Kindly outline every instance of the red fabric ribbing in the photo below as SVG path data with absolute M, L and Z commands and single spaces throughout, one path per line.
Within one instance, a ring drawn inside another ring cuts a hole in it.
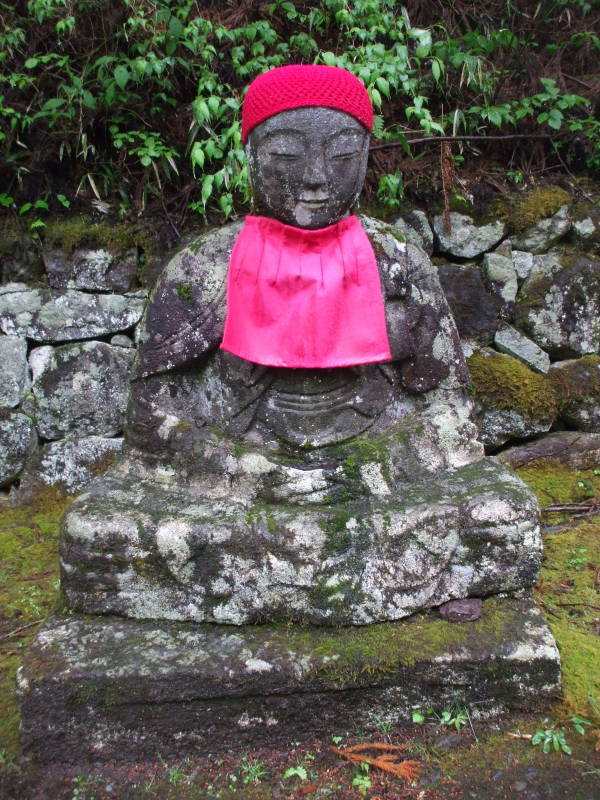
M 358 78 L 345 69 L 323 65 L 289 65 L 272 69 L 259 76 L 250 84 L 244 99 L 242 111 L 242 141 L 245 143 L 250 132 L 253 128 L 270 117 L 283 111 L 301 107 L 320 106 L 340 110 L 354 116 L 368 131 L 373 129 L 373 111 L 370 99 L 364 86 Z
M 248 215 L 234 246 L 229 267 L 227 293 L 227 315 L 221 348 L 249 361 L 269 366 L 299 368 L 331 368 L 391 360 L 379 273 L 373 249 L 357 217 L 351 216 L 323 229 L 309 230 L 286 225 L 274 219 Z

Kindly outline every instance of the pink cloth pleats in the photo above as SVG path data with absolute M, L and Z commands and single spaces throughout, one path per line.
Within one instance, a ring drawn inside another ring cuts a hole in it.
M 309 230 L 290 226 L 270 218 L 248 215 L 234 246 L 229 267 L 227 291 L 227 315 L 221 348 L 252 362 L 270 366 L 297 368 L 329 368 L 385 361 L 391 359 L 379 273 L 372 247 L 357 217 L 351 216 L 323 229 Z

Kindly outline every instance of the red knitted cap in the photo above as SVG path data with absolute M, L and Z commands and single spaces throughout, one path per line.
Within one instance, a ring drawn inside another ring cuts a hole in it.
M 290 65 L 272 69 L 259 76 L 250 84 L 244 99 L 242 111 L 242 140 L 245 144 L 251 129 L 277 113 L 295 108 L 311 106 L 322 106 L 346 112 L 358 120 L 369 132 L 373 128 L 373 110 L 366 88 L 358 78 L 345 69 L 323 65 Z

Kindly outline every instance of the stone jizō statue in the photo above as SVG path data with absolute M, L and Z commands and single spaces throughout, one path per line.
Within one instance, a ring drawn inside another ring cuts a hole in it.
M 243 124 L 255 211 L 244 220 L 207 233 L 175 256 L 158 282 L 147 309 L 129 403 L 125 456 L 104 477 L 98 478 L 72 506 L 64 522 L 61 550 L 64 592 L 71 609 L 88 613 L 234 624 L 292 620 L 321 624 L 360 624 L 400 618 L 451 600 L 530 587 L 539 568 L 540 550 L 536 500 L 518 478 L 494 460 L 485 458 L 471 416 L 468 377 L 457 332 L 432 265 L 422 250 L 399 239 L 384 223 L 353 213 L 366 171 L 372 111 L 366 90 L 350 72 L 327 66 L 290 66 L 272 70 L 253 81 L 244 101 Z

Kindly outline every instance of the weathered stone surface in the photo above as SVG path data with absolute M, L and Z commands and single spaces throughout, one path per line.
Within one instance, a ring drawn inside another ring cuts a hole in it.
M 436 395 L 463 411 L 471 405 L 464 388 L 467 377 L 457 332 L 436 275 L 425 253 L 412 245 L 398 242 L 382 223 L 363 217 L 361 221 L 373 244 L 382 279 L 392 363 L 384 365 L 372 364 L 328 370 L 286 370 L 254 365 L 216 348 L 222 339 L 225 311 L 225 279 L 230 250 L 240 227 L 236 224 L 211 233 L 175 257 L 157 285 L 140 331 L 140 344 L 130 415 L 128 438 L 142 450 L 168 451 L 168 459 L 177 458 L 176 451 L 165 432 L 169 427 L 181 437 L 183 424 L 191 449 L 193 437 L 204 437 L 206 425 L 218 428 L 227 437 L 234 435 L 255 446 L 261 444 L 270 451 L 282 448 L 303 463 L 322 456 L 316 449 L 337 444 L 368 431 L 375 435 L 392 428 L 409 414 L 421 411 L 423 393 L 437 389 Z M 185 367 L 195 358 L 202 358 L 203 369 Z
M 572 210 L 573 224 L 571 236 L 575 244 L 583 249 L 587 252 L 597 252 L 600 248 L 600 209 L 598 205 L 588 201 L 580 201 Z
M 111 345 L 119 346 L 129 348 L 135 347 L 135 344 L 131 338 L 124 334 L 117 334 L 112 336 L 110 340 Z
M 32 389 L 35 400 L 35 411 L 38 430 L 43 437 L 50 440 L 66 437 L 93 435 L 113 437 L 122 431 L 126 403 L 129 371 L 133 358 L 133 351 L 101 342 L 93 341 L 63 345 L 58 347 L 45 346 L 34 349 L 29 356 L 33 375 Z
M 509 409 L 489 409 L 477 408 L 477 419 L 480 435 L 480 441 L 492 452 L 512 439 L 523 439 L 549 431 L 552 423 L 529 418 L 521 412 Z
M 35 448 L 37 441 L 37 436 L 32 420 L 24 414 L 0 409 L 0 488 L 10 484 L 20 473 L 27 459 Z
M 439 242 L 439 250 L 463 258 L 472 258 L 478 256 L 491 249 L 502 239 L 506 232 L 506 225 L 500 220 L 484 225 L 476 225 L 472 217 L 456 212 L 450 212 L 451 229 L 447 232 L 443 215 L 436 215 L 433 220 L 433 228 Z
M 498 324 L 501 302 L 497 297 L 493 296 L 487 291 L 478 268 L 473 266 L 465 266 L 453 264 L 444 264 L 438 267 L 438 273 L 445 295 L 454 317 L 461 338 L 472 339 L 483 344 L 491 343 Z
M 145 304 L 146 293 L 142 291 L 122 295 L 114 294 L 91 294 L 67 289 L 65 293 L 45 303 L 36 313 L 26 331 L 28 337 L 40 342 L 54 342 L 90 339 L 128 329 L 140 320 Z
M 420 247 L 430 256 L 433 251 L 433 233 L 426 214 L 422 211 L 416 209 L 408 213 L 401 215 L 393 224 L 394 230 L 406 239 L 406 241 Z
M 534 258 L 534 264 L 529 277 L 522 285 L 515 312 L 515 324 L 525 332 L 554 359 L 567 359 L 600 351 L 600 327 L 597 322 L 600 317 L 600 262 L 585 256 L 570 257 L 556 253 Z
M 178 470 L 140 473 L 138 464 L 123 461 L 91 485 L 70 509 L 63 524 L 61 556 L 63 590 L 70 608 L 87 613 L 214 622 L 240 625 L 272 620 L 296 620 L 316 624 L 358 624 L 397 619 L 453 599 L 486 595 L 530 585 L 535 581 L 540 560 L 538 509 L 533 495 L 515 475 L 487 458 L 445 473 L 437 472 L 436 479 L 416 486 L 386 477 L 386 464 L 373 453 L 355 453 L 347 466 L 352 474 L 338 473 L 338 496 L 348 502 L 331 502 L 336 488 L 327 480 L 326 469 L 282 471 L 276 477 L 267 459 L 255 452 L 228 456 L 229 472 L 184 482 Z M 262 484 L 265 500 L 249 504 L 243 493 Z
M 519 250 L 529 251 L 536 254 L 545 253 L 571 229 L 571 222 L 568 205 L 563 205 L 554 215 L 540 220 L 532 226 L 521 233 L 513 236 L 512 241 L 514 247 Z
M 597 468 L 600 463 L 600 433 L 584 433 L 577 431 L 562 431 L 549 434 L 539 439 L 506 449 L 496 457 L 514 469 L 525 466 L 543 463 L 560 464 L 570 469 L 584 470 Z
M 505 324 L 496 331 L 494 339 L 494 344 L 498 351 L 518 359 L 534 371 L 542 373 L 548 372 L 550 365 L 550 358 L 536 343 L 529 339 L 510 325 Z
M 0 284 L 15 282 L 35 283 L 43 277 L 44 272 L 43 265 L 38 246 L 27 236 L 15 228 L 10 229 L 6 224 L 9 218 L 5 218 L 5 225 L 0 224 Z
M 550 377 L 556 382 L 557 390 L 561 392 L 563 401 L 561 405 L 561 417 L 569 426 L 580 430 L 600 433 L 600 356 L 587 356 L 580 359 L 570 360 L 554 363 L 550 370 Z
M 42 252 L 50 286 L 62 289 L 68 288 L 89 291 L 108 291 L 118 293 L 127 292 L 133 284 L 138 263 L 137 251 L 133 248 L 116 254 L 104 248 L 79 248 L 68 254 L 63 249 L 47 249 Z
M 97 436 L 91 436 L 75 439 L 66 439 L 42 445 L 28 462 L 20 480 L 20 489 L 22 493 L 31 493 L 52 485 L 68 495 L 80 492 L 97 476 L 103 473 L 114 460 L 117 454 L 121 452 L 123 444 L 123 438 L 109 438 Z
M 27 361 L 27 344 L 25 339 L 15 336 L 0 336 L 0 406 L 17 407 L 30 387 L 29 369 Z
M 465 622 L 472 622 L 477 620 L 481 617 L 483 610 L 483 601 L 479 598 L 469 598 L 462 600 L 449 601 L 438 608 L 439 615 L 450 622 L 460 623 Z
M 558 651 L 541 613 L 527 600 L 486 600 L 481 620 L 455 625 L 423 614 L 408 621 L 360 628 L 257 627 L 234 629 L 223 627 L 88 618 L 52 619 L 39 631 L 18 675 L 22 720 L 22 742 L 26 755 L 41 761 L 80 761 L 86 758 L 125 761 L 161 754 L 172 758 L 201 747 L 216 753 L 342 733 L 360 726 L 368 731 L 384 720 L 398 724 L 416 704 L 444 707 L 451 703 L 477 704 L 482 713 L 513 709 L 544 709 L 559 691 L 560 662 Z
M 513 265 L 519 282 L 526 280 L 530 273 L 533 266 L 533 261 L 534 257 L 532 253 L 515 249 L 512 249 L 512 255 Z
M 36 314 L 49 297 L 49 293 L 41 289 L 34 289 L 22 283 L 13 283 L 0 287 L 0 328 L 4 334 L 12 335 L 25 336 Z
M 486 253 L 483 258 L 483 272 L 486 278 L 491 291 L 499 297 L 503 303 L 511 303 L 515 301 L 518 287 L 517 278 L 517 274 L 513 262 L 512 256 L 495 252 L 493 253 Z

